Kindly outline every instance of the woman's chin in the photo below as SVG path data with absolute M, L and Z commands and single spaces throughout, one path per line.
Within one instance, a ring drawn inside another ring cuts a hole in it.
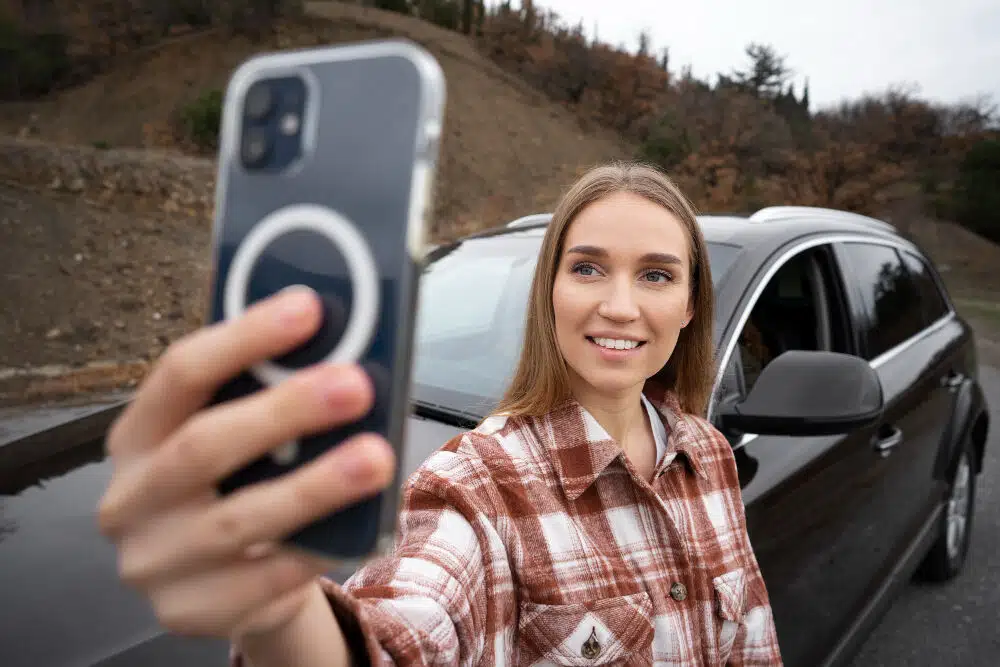
M 624 394 L 642 388 L 647 378 L 632 371 L 628 372 L 624 371 L 619 372 L 602 369 L 602 370 L 588 373 L 582 376 L 590 391 L 603 395 L 612 396 Z

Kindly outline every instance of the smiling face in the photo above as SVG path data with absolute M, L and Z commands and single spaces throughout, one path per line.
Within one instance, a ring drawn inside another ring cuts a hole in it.
M 634 193 L 616 192 L 585 207 L 568 227 L 556 270 L 552 293 L 556 341 L 568 368 L 574 392 L 616 397 L 641 389 L 645 381 L 661 369 L 673 353 L 681 329 L 692 318 L 690 244 L 685 227 L 670 211 Z

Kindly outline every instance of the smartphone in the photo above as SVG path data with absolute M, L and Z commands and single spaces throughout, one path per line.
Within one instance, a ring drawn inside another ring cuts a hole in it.
M 376 389 L 373 409 L 359 422 L 287 443 L 224 479 L 218 486 L 222 494 L 278 477 L 306 464 L 358 432 L 375 432 L 387 437 L 401 462 L 409 392 L 412 340 L 426 218 L 430 209 L 445 102 L 445 81 L 439 64 L 425 49 L 406 40 L 391 39 L 257 55 L 241 64 L 229 79 L 224 98 L 218 162 L 208 321 L 213 322 L 238 317 L 247 306 L 292 285 L 308 285 L 323 298 L 324 320 L 316 335 L 298 349 L 253 367 L 221 388 L 211 402 L 229 401 L 280 383 L 297 371 L 320 362 L 357 362 L 368 372 Z M 389 549 L 397 523 L 400 481 L 397 477 L 384 492 L 304 527 L 286 538 L 286 544 L 350 568 Z

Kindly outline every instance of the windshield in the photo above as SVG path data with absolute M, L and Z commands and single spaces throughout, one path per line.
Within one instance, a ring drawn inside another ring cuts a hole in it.
M 537 235 L 512 235 L 466 241 L 428 265 L 422 277 L 414 346 L 413 397 L 416 401 L 448 410 L 481 416 L 487 413 L 503 393 L 514 371 L 520 353 L 526 308 L 540 241 Z M 739 251 L 739 247 L 720 243 L 707 243 L 715 284 L 723 277 Z

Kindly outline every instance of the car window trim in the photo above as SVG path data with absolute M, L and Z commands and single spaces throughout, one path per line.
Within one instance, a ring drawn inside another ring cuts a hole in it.
M 857 242 L 889 246 L 900 251 L 915 252 L 913 246 L 902 240 L 878 237 L 857 233 L 829 233 L 812 236 L 792 244 L 776 255 L 776 257 L 756 279 L 749 289 L 750 295 L 735 321 L 722 345 L 723 353 L 720 357 L 716 369 L 706 415 L 706 419 L 711 422 L 718 397 L 717 394 L 739 336 L 750 314 L 768 283 L 782 266 L 794 257 L 807 250 L 823 245 Z M 941 328 L 949 321 L 955 318 L 956 312 L 950 298 L 946 298 L 948 312 L 937 320 L 910 337 L 871 360 L 869 364 L 876 369 L 920 340 Z M 848 279 L 841 266 L 838 257 L 838 268 L 844 278 Z M 922 257 L 922 253 L 917 252 L 917 257 Z M 745 437 L 741 444 L 749 440 Z M 854 289 L 848 285 L 847 290 Z M 753 434 L 746 434 L 752 438 Z

